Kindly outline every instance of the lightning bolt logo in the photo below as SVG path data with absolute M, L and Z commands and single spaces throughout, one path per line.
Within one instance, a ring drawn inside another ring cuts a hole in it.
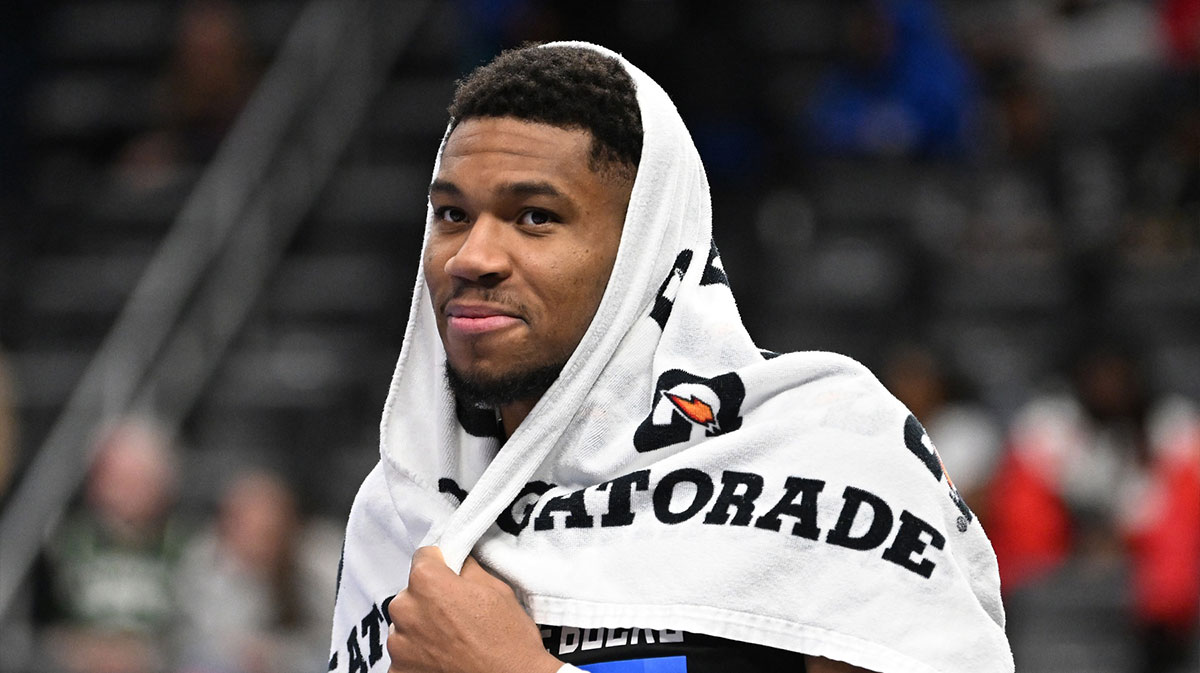
M 664 394 L 683 415 L 690 420 L 702 426 L 712 429 L 717 428 L 715 416 L 711 406 L 694 395 L 687 399 L 671 393 L 664 392 Z

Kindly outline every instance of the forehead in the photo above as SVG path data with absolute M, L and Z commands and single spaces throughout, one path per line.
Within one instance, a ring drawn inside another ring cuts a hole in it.
M 465 177 L 485 179 L 489 176 L 516 172 L 536 174 L 542 179 L 556 177 L 566 183 L 592 183 L 597 176 L 589 167 L 591 133 L 582 129 L 568 129 L 506 117 L 498 118 L 472 118 L 459 123 L 451 133 L 443 150 L 438 175 L 439 179 Z

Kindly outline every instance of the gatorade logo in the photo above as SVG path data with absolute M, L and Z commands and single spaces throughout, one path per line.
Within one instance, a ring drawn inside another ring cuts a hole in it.
M 680 370 L 668 370 L 659 377 L 650 413 L 634 433 L 634 444 L 637 451 L 646 452 L 705 437 L 711 437 L 732 432 L 741 427 L 740 408 L 745 396 L 744 384 L 738 375 L 732 372 L 708 379 Z

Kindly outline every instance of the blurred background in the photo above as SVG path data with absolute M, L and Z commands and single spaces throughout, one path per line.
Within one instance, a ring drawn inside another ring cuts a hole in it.
M 1195 673 L 1200 632 L 1200 33 L 1200 0 L 616 0 L 602 4 L 521 0 L 369 1 L 233 0 L 7 0 L 0 13 L 0 671 L 323 671 L 342 530 L 355 489 L 377 459 L 377 423 L 403 334 L 423 226 L 427 184 L 455 80 L 507 47 L 529 40 L 585 39 L 619 50 L 672 94 L 702 153 L 712 185 L 716 239 L 750 333 L 764 349 L 842 351 L 868 364 L 921 419 L 997 549 L 1018 672 Z

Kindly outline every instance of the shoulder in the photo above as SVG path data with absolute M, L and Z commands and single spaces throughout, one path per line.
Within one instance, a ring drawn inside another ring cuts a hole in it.
M 776 366 L 784 366 L 808 372 L 813 381 L 831 378 L 863 378 L 875 380 L 874 376 L 867 367 L 850 356 L 828 351 L 800 351 L 779 354 L 766 360 Z
M 392 503 L 389 494 L 382 463 L 377 463 L 361 484 L 353 502 L 347 524 L 347 540 L 354 536 L 364 536 L 371 538 L 386 536 L 395 532 L 398 525 L 402 525 L 401 518 Z
M 896 430 L 902 431 L 909 412 L 905 406 L 893 396 L 867 367 L 850 357 L 832 352 L 810 351 L 783 354 L 745 368 L 748 408 L 760 406 L 765 415 L 777 421 L 788 421 L 810 430 L 844 431 L 860 437 L 883 436 L 903 437 Z
M 832 395 L 839 399 L 866 400 L 898 407 L 900 403 L 892 396 L 869 368 L 851 357 L 837 353 L 820 351 L 807 351 L 782 354 L 763 363 L 769 377 L 781 379 L 789 389 L 800 392 L 820 393 L 828 397 Z
M 409 560 L 435 522 L 451 513 L 454 509 L 445 496 L 408 479 L 404 473 L 388 469 L 388 465 L 381 460 L 365 478 L 353 502 L 346 526 L 342 557 L 343 579 L 339 582 L 340 590 L 353 583 L 382 584 L 402 588 L 407 577 Z
M 415 548 L 403 517 L 392 505 L 381 467 L 377 465 L 365 479 L 354 501 L 346 526 L 338 572 L 336 612 L 356 603 L 374 603 L 380 594 L 394 593 L 404 586 L 410 560 Z

